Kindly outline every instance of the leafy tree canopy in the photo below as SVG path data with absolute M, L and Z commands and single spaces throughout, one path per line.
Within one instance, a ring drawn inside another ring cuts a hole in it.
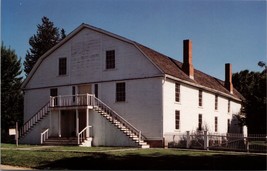
M 55 45 L 61 40 L 66 37 L 64 28 L 59 33 L 59 28 L 55 27 L 53 22 L 51 22 L 48 18 L 44 16 L 42 19 L 42 24 L 38 24 L 37 27 L 37 32 L 29 39 L 29 43 L 31 47 L 27 52 L 26 55 L 24 63 L 24 70 L 26 74 L 27 75 L 28 75 L 39 58 L 46 52 Z
M 233 74 L 233 82 L 234 86 L 246 99 L 244 105 L 246 116 L 246 120 L 245 122 L 248 127 L 249 134 L 250 133 L 260 133 L 265 134 L 266 132 L 266 68 L 261 72 L 255 72 L 247 70 L 244 70 Z M 264 62 L 259 62 L 258 65 L 262 67 L 266 67 Z
M 23 115 L 23 96 L 20 88 L 22 83 L 22 77 L 20 77 L 21 72 L 21 60 L 17 58 L 17 55 L 16 55 L 14 50 L 5 47 L 2 41 L 1 48 L 1 130 L 2 142 L 6 141 L 8 136 L 8 129 L 15 126 L 15 122 L 18 120 L 21 126 Z

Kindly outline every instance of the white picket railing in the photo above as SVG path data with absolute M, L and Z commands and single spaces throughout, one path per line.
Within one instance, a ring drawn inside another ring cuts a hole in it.
M 89 131 L 89 128 L 93 126 L 86 126 L 83 130 L 78 133 L 78 145 L 79 145 L 84 141 L 82 140 L 90 137 Z M 88 130 L 88 136 L 87 138 L 86 134 Z
M 91 94 L 77 94 L 75 95 L 64 95 L 54 96 L 50 96 L 50 107 L 63 107 L 80 106 L 94 106 L 95 96 Z
M 166 138 L 173 141 L 169 141 L 168 147 L 189 148 L 194 148 L 212 150 L 228 150 L 237 151 L 256 152 L 267 153 L 267 136 L 264 134 L 248 134 L 247 136 L 243 134 L 237 133 L 227 133 L 223 134 L 215 133 L 210 133 L 206 131 L 202 132 L 192 132 L 188 131 L 184 133 L 175 134 L 171 134 L 165 135 L 165 139 Z
M 94 94 L 78 94 L 74 95 L 70 95 L 56 96 L 50 97 L 50 107 L 55 108 L 59 107 L 63 107 L 90 106 L 97 107 L 97 110 L 100 110 L 104 112 L 110 117 L 112 118 L 112 122 L 114 123 L 117 121 L 119 122 L 125 127 L 129 130 L 128 134 L 134 134 L 139 137 L 139 141 L 146 139 L 144 135 L 142 135 L 141 131 L 136 128 L 130 123 L 121 116 L 102 101 L 100 99 L 96 98 Z
M 21 137 L 25 135 L 33 126 L 49 113 L 49 111 L 50 103 L 48 103 L 44 105 L 38 112 L 25 122 L 23 126 L 20 128 L 19 133 L 19 137 Z
M 48 138 L 49 132 L 48 134 L 49 130 L 50 129 L 48 129 L 44 130 L 41 134 L 41 144 L 43 144 Z

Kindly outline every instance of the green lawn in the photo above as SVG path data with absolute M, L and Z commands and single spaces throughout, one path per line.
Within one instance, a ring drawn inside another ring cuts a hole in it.
M 147 169 L 151 170 L 160 169 L 174 170 L 183 169 L 199 169 L 197 170 L 206 169 L 235 169 L 247 170 L 251 169 L 266 170 L 266 155 L 261 155 L 240 153 L 205 151 L 193 151 L 174 149 L 130 149 L 111 147 L 94 147 L 90 148 L 86 147 L 61 147 L 63 146 L 55 147 L 33 146 L 21 146 L 19 149 L 14 146 L 6 144 L 1 144 L 1 156 L 2 164 L 35 168 L 36 169 L 69 169 L 73 170 L 86 169 L 103 169 L 108 170 L 117 169 L 115 170 L 124 169 Z

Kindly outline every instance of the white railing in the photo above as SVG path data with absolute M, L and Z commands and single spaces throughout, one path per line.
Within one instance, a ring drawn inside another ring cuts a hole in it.
M 216 133 L 208 133 L 207 131 L 201 132 L 194 132 L 186 131 L 186 133 L 173 134 L 171 133 L 167 135 L 165 133 L 165 139 L 169 140 L 168 146 L 170 147 L 187 148 L 193 148 L 217 150 L 230 150 L 237 151 L 256 152 L 267 153 L 267 138 L 265 134 L 248 134 L 246 137 L 244 134 L 238 133 L 226 133 L 222 134 Z
M 83 139 L 89 138 L 90 136 L 89 132 L 89 128 L 93 126 L 86 126 L 83 130 L 78 133 L 78 145 L 80 145 L 83 141 Z M 88 134 L 86 134 L 87 133 L 88 131 Z M 88 137 L 86 136 L 88 135 Z
M 48 135 L 48 133 L 49 129 L 47 129 L 41 133 L 41 144 L 43 144 L 48 138 L 49 133 Z
M 39 111 L 28 120 L 24 123 L 24 125 L 20 128 L 19 133 L 19 137 L 21 137 L 27 133 L 33 126 L 45 116 L 49 113 L 49 109 L 50 103 L 47 103 L 46 105 L 42 107 Z
M 142 135 L 141 131 L 136 128 L 130 123 L 121 116 L 116 112 L 113 110 L 107 105 L 99 99 L 97 98 L 95 98 L 95 106 L 96 106 L 102 110 L 104 112 L 111 117 L 113 122 L 118 121 L 125 127 L 130 131 L 129 134 L 132 133 L 139 137 L 139 141 L 146 139 L 147 138 L 143 135 Z
M 139 137 L 139 141 L 146 139 L 146 137 L 142 135 L 141 131 L 136 128 L 126 120 L 113 110 L 107 105 L 99 99 L 94 96 L 96 95 L 92 94 L 77 94 L 75 95 L 70 95 L 56 96 L 50 97 L 50 107 L 70 107 L 75 106 L 73 107 L 80 106 L 91 106 L 96 107 L 100 110 L 104 112 L 110 117 L 112 118 L 112 122 L 116 123 L 115 122 L 117 121 L 121 123 L 122 125 L 128 129 L 128 133 L 126 134 L 134 134 Z
M 63 107 L 80 106 L 93 106 L 94 104 L 94 100 L 95 96 L 91 94 L 77 94 L 75 95 L 70 95 L 50 96 L 50 107 Z

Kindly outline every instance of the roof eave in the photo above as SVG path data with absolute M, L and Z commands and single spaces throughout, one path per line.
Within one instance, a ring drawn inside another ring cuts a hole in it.
M 180 79 L 176 77 L 166 74 L 166 78 L 167 78 L 181 82 L 187 85 L 202 89 L 213 93 L 218 94 L 224 97 L 229 98 L 241 103 L 242 101 L 242 99 L 240 99 L 236 97 L 235 97 L 232 95 L 222 92 L 221 91 L 206 87 L 199 84 L 194 83 L 192 82 L 186 81 L 182 79 Z

